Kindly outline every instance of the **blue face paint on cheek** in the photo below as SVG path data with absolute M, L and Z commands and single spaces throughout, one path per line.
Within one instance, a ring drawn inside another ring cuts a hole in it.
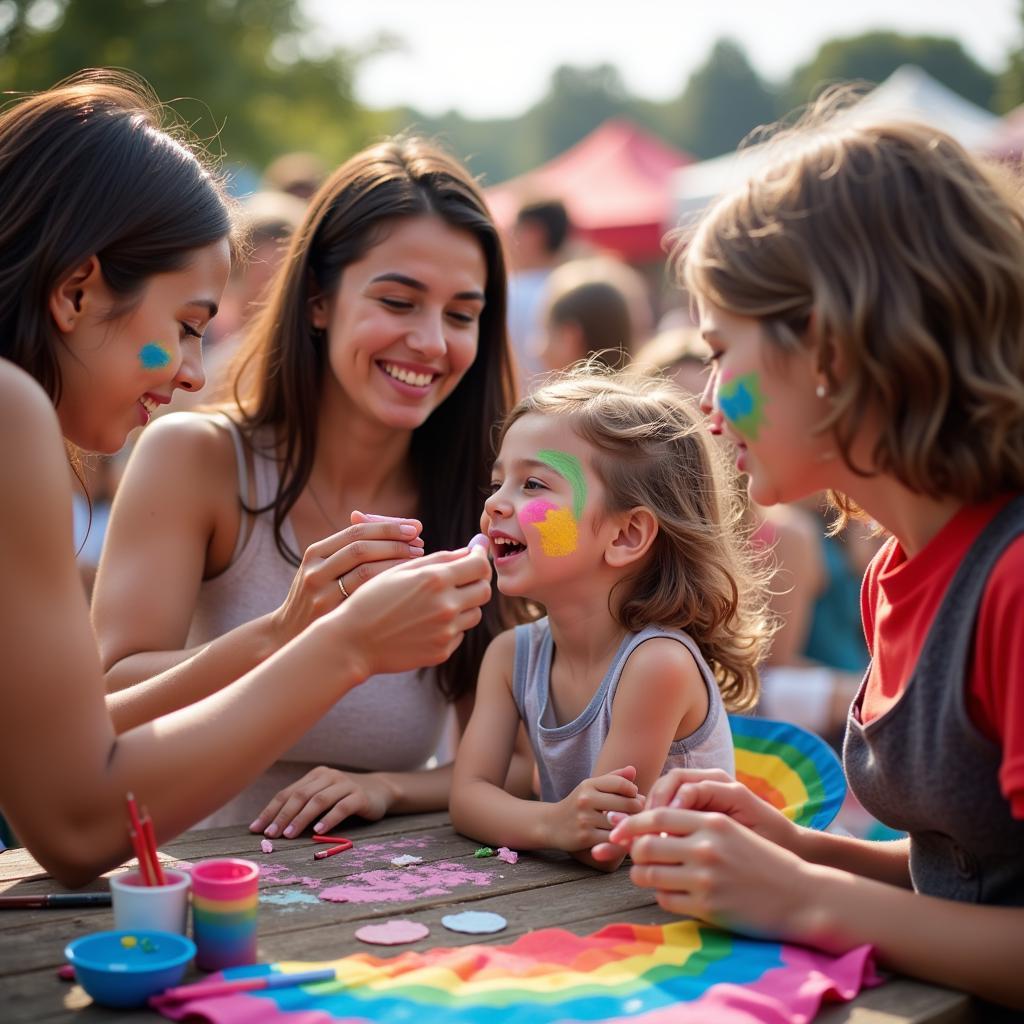
M 149 370 L 161 369 L 169 365 L 171 361 L 171 355 L 163 346 L 154 342 L 145 344 L 139 351 L 139 360 L 143 368 Z

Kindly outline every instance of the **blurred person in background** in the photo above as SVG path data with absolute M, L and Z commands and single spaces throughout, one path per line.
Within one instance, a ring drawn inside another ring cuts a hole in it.
M 709 366 L 710 348 L 701 336 L 699 330 L 692 326 L 676 326 L 663 329 L 639 348 L 634 359 L 634 366 L 638 371 L 648 373 L 661 373 L 670 379 L 685 392 L 699 396 L 704 388 Z
M 305 216 L 306 204 L 294 195 L 284 192 L 258 192 L 242 200 L 241 218 L 248 232 L 249 246 L 247 257 L 234 266 L 225 292 L 220 314 L 228 326 L 220 339 L 205 347 L 204 354 L 207 385 L 198 393 L 179 392 L 164 412 L 193 408 L 216 401 L 230 390 L 228 368 L 244 339 L 246 327 L 268 298 L 274 276 L 287 251 L 288 243 Z
M 564 203 L 557 199 L 543 199 L 524 204 L 519 210 L 512 230 L 509 252 L 512 269 L 509 277 L 508 298 L 508 333 L 521 391 L 531 378 L 544 369 L 538 357 L 539 340 L 542 330 L 541 317 L 545 287 L 552 272 L 564 259 L 566 246 L 571 234 L 571 223 Z
M 328 174 L 328 167 L 320 157 L 310 152 L 295 151 L 283 154 L 270 163 L 263 172 L 262 189 L 266 191 L 288 193 L 306 203 L 316 193 Z
M 549 277 L 542 298 L 542 331 L 536 353 L 542 370 L 549 372 L 563 369 L 581 360 L 593 357 L 615 369 L 625 368 L 630 362 L 638 342 L 645 336 L 651 321 L 649 292 L 644 278 L 630 266 L 612 257 L 603 256 L 569 261 L 554 270 Z

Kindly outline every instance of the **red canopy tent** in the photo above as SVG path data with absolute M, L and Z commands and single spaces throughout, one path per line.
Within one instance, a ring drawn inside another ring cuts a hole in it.
M 661 240 L 674 211 L 671 188 L 672 173 L 693 159 L 625 119 L 610 119 L 579 142 L 541 167 L 487 189 L 486 197 L 497 222 L 505 228 L 511 225 L 521 204 L 537 199 L 558 198 L 565 203 L 576 235 L 631 262 L 645 262 L 663 257 Z

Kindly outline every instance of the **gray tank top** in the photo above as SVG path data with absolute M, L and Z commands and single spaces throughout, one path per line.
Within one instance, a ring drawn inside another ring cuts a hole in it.
M 651 627 L 625 636 L 592 700 L 577 718 L 565 724 L 557 723 L 549 698 L 551 668 L 554 650 L 547 617 L 515 628 L 516 649 L 513 676 L 513 696 L 528 733 L 537 763 L 543 801 L 556 802 L 566 797 L 582 780 L 591 777 L 610 728 L 613 704 L 619 680 L 629 655 L 646 640 L 662 636 L 681 642 L 694 657 L 707 689 L 709 708 L 705 721 L 693 734 L 672 742 L 661 773 L 675 767 L 696 768 L 720 768 L 735 775 L 732 737 L 721 695 L 711 670 L 693 640 L 684 632 Z
M 323 765 L 367 771 L 410 771 L 422 768 L 438 747 L 447 718 L 448 706 L 437 686 L 435 669 L 426 669 L 371 677 L 340 700 L 262 776 L 197 827 L 208 827 L 249 822 L 279 790 L 294 782 L 314 766 Z M 244 512 L 238 542 L 228 569 L 201 584 L 187 642 L 190 647 L 209 641 L 280 606 L 288 592 L 296 570 L 277 552 L 270 511 L 248 521 Z M 277 463 L 256 451 L 253 460 L 255 507 L 266 505 L 275 495 L 279 477 Z M 228 417 L 218 413 L 214 419 L 229 430 L 235 446 L 240 496 L 249 495 L 248 470 L 238 429 Z M 298 547 L 289 521 L 284 521 L 284 539 L 295 551 Z
M 1014 818 L 998 783 L 1002 749 L 978 731 L 968 714 L 965 695 L 978 612 L 989 574 L 1008 545 L 1024 532 L 1024 495 L 1006 505 L 980 534 L 960 565 L 940 605 L 903 695 L 884 715 L 864 725 L 859 721 L 867 675 L 851 708 L 844 747 L 844 766 L 851 789 L 869 813 L 890 826 L 910 835 L 910 871 L 914 889 L 925 894 L 972 903 L 1024 906 L 1024 821 Z M 1023 665 L 1012 685 L 1024 686 Z M 1024 629 L 1024 623 L 1007 623 L 1007 628 Z

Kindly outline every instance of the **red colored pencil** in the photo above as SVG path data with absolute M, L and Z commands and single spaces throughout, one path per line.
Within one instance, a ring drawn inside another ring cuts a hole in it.
M 157 884 L 166 885 L 166 879 L 158 857 L 158 853 L 152 821 L 147 810 L 143 808 L 142 815 L 143 835 Z
M 313 842 L 338 844 L 353 843 L 349 838 L 315 834 L 311 837 Z
M 147 886 L 157 884 L 155 875 L 149 861 L 143 828 L 133 794 L 130 792 L 125 796 L 130 820 L 129 833 L 139 866 L 140 875 Z
M 322 849 L 317 850 L 314 854 L 314 859 L 321 860 L 351 849 L 353 845 L 350 841 L 346 840 L 345 843 Z

